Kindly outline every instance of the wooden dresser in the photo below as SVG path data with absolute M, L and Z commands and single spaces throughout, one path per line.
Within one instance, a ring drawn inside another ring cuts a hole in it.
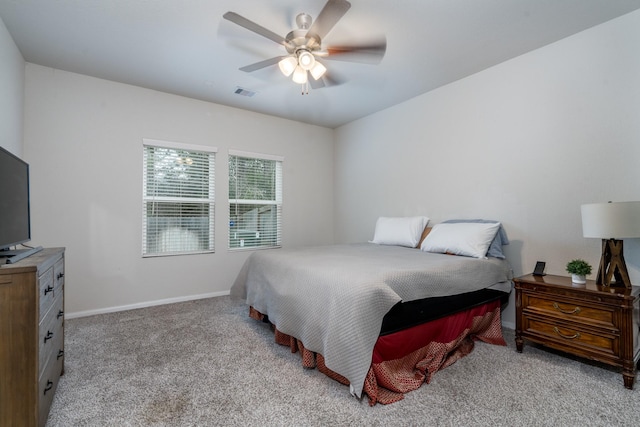
M 49 410 L 59 379 L 64 369 L 64 248 L 49 248 L 41 251 L 14 264 L 1 264 L 0 269 L 0 426 L 45 426 Z
M 640 287 L 635 286 L 630 289 L 603 287 L 590 280 L 584 285 L 573 285 L 570 277 L 549 275 L 543 276 L 528 275 L 514 279 L 516 292 L 516 344 L 518 352 L 522 352 L 524 339 L 559 350 L 621 368 L 625 387 L 632 389 L 635 380 L 637 364 L 640 357 L 639 328 L 640 309 L 639 304 Z

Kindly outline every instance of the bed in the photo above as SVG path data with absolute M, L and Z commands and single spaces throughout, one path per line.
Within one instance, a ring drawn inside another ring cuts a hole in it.
M 333 378 L 349 386 L 351 394 L 359 398 L 366 394 L 370 404 L 389 403 L 402 399 L 403 394 L 429 381 L 434 372 L 449 365 L 471 351 L 474 339 L 505 346 L 500 325 L 500 308 L 512 287 L 510 266 L 503 256 L 488 256 L 491 245 L 509 243 L 500 223 L 493 221 L 455 222 L 427 227 L 427 217 L 391 218 L 396 225 L 384 227 L 379 218 L 373 241 L 364 243 L 259 251 L 248 258 L 231 289 L 231 295 L 245 299 L 251 317 L 272 323 L 276 341 L 302 353 L 303 366 L 316 368 Z M 468 232 L 482 228 L 481 238 L 470 243 Z M 476 251 L 480 256 L 462 255 L 466 251 Z

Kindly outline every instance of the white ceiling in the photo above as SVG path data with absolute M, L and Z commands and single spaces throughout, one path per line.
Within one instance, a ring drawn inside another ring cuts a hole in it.
M 374 36 L 386 35 L 387 52 L 379 65 L 324 61 L 332 76 L 342 80 L 342 84 L 310 91 L 308 95 L 301 96 L 300 87 L 281 74 L 276 65 L 251 73 L 239 72 L 240 67 L 285 53 L 284 47 L 223 19 L 224 12 L 233 11 L 284 37 L 295 25 L 295 16 L 302 11 L 316 17 L 327 0 L 0 0 L 0 15 L 26 61 L 59 69 L 333 128 L 380 110 L 639 8 L 640 0 L 351 0 L 352 7 L 323 41 L 323 45 L 356 44 Z M 237 87 L 258 92 L 252 98 L 234 94 Z

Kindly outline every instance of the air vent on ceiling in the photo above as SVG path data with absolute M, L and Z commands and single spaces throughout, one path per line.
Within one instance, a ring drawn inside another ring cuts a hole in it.
M 253 97 L 257 92 L 247 89 L 240 87 L 236 87 L 235 91 L 233 92 L 236 94 L 248 97 Z

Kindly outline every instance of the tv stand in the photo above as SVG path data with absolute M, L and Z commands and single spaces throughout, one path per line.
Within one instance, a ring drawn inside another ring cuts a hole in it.
M 13 264 L 42 250 L 44 250 L 42 246 L 32 248 L 28 249 L 14 250 L 0 251 L 0 257 L 6 257 L 6 264 Z

